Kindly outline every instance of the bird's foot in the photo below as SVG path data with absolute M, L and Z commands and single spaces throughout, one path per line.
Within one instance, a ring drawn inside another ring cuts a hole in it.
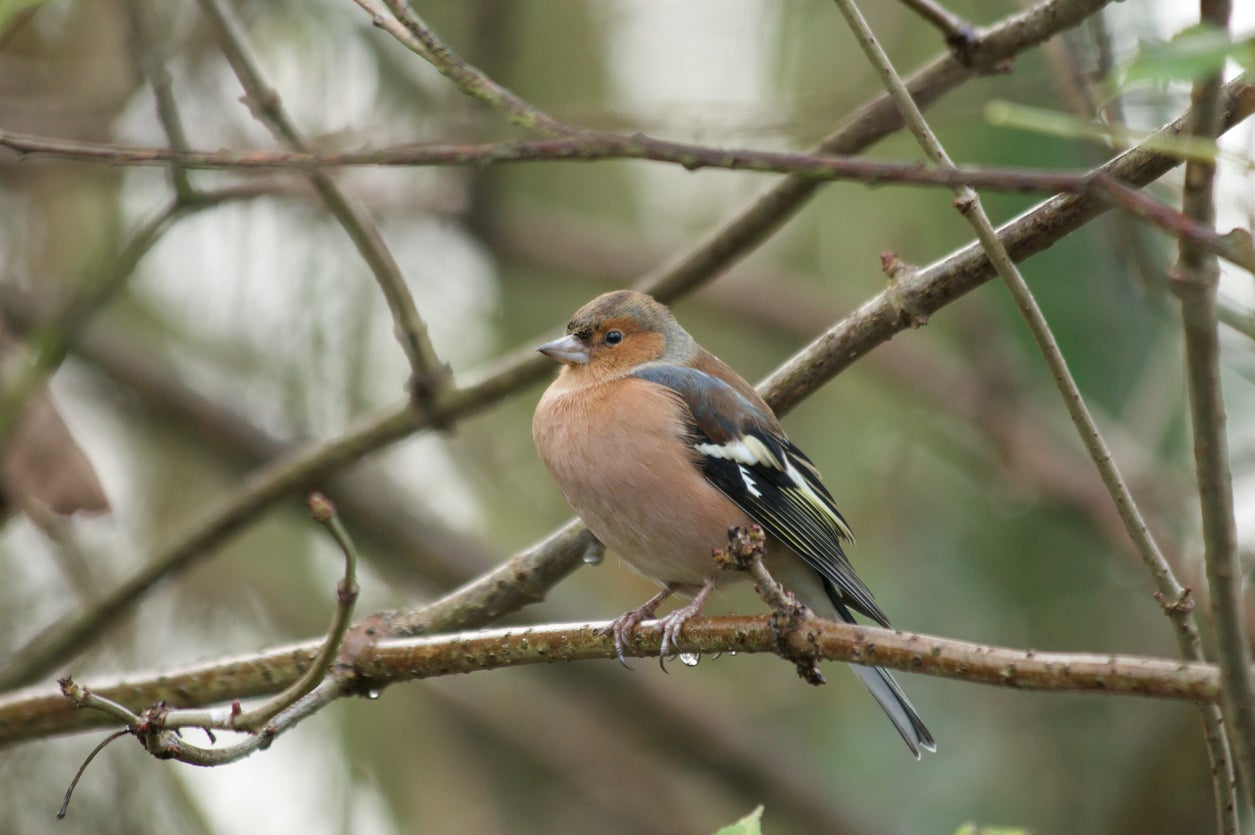
M 673 587 L 667 587 L 638 608 L 626 612 L 613 620 L 605 633 L 613 637 L 617 655 L 620 662 L 625 669 L 631 669 L 626 660 L 626 653 L 632 633 L 639 624 L 647 620 L 653 619 L 658 606 L 673 594 L 675 590 Z
M 682 629 L 689 620 L 698 615 L 714 588 L 715 582 L 713 577 L 705 582 L 691 602 L 674 610 L 660 619 L 659 623 L 663 631 L 659 659 L 660 667 L 666 672 L 665 660 L 671 655 L 681 635 Z

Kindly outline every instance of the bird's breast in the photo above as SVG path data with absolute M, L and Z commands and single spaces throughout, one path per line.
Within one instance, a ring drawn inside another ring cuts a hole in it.
M 717 571 L 710 552 L 726 545 L 728 528 L 749 523 L 748 517 L 703 477 L 696 463 L 696 453 L 687 439 L 686 410 L 678 396 L 665 387 L 634 378 L 579 388 L 555 384 L 542 397 L 533 420 L 533 434 L 541 457 L 568 502 L 597 537 L 637 571 L 662 584 L 699 585 Z

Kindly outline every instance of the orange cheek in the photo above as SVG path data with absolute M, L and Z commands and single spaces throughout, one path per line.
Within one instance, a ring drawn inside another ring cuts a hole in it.
M 635 367 L 643 363 L 655 360 L 662 356 L 665 342 L 661 334 L 636 332 L 629 335 L 622 344 L 616 346 L 600 345 L 594 349 L 592 363 L 599 365 L 606 372 L 624 371 Z

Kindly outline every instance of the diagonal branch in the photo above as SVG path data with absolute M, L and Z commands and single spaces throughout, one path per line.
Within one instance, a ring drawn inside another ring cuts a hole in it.
M 947 51 L 934 58 L 905 80 L 912 96 L 921 108 L 927 108 L 941 96 L 980 74 L 1003 70 L 1018 54 L 1078 24 L 1107 5 L 1111 0 L 1048 0 L 980 31 L 965 53 L 966 63 Z M 638 280 L 638 287 L 649 287 L 664 302 L 682 295 L 685 290 L 730 268 L 760 245 L 805 205 L 819 187 L 816 182 L 790 177 L 763 192 L 722 227 L 712 231 L 695 246 Z M 819 143 L 815 150 L 823 153 L 854 154 L 903 127 L 901 117 L 889 96 L 883 93 L 862 106 Z
M 343 192 L 331 176 L 318 169 L 308 174 L 311 183 L 333 215 L 344 229 L 369 267 L 386 300 L 395 324 L 396 334 L 411 367 L 411 390 L 417 401 L 423 405 L 448 382 L 448 369 L 439 361 L 399 266 L 363 206 Z M 308 151 L 307 143 L 287 114 L 277 93 L 269 84 L 247 44 L 245 36 L 229 8 L 217 0 L 198 0 L 200 8 L 215 30 L 223 52 L 245 91 L 250 109 L 284 142 L 297 150 Z
M 410 5 L 402 0 L 382 0 L 395 17 L 389 18 L 376 10 L 371 0 L 353 0 L 373 17 L 373 24 L 394 36 L 400 43 L 427 61 L 454 84 L 459 91 L 502 113 L 511 123 L 543 135 L 552 136 L 572 135 L 581 132 L 580 128 L 562 122 L 491 79 L 487 74 L 466 62 L 438 37 L 414 11 Z
M 759 387 L 769 395 L 775 412 L 788 410 L 872 349 L 991 279 L 997 274 L 979 243 L 974 243 L 937 262 L 904 276 L 807 346 Z M 1111 203 L 1092 194 L 1057 196 L 1035 206 L 998 229 L 998 237 L 1012 259 L 1018 263 L 1047 248 L 1112 208 Z M 1149 142 L 1137 145 L 1095 170 L 1136 189 L 1148 185 L 1180 164 L 1179 158 L 1148 148 L 1161 138 L 1181 135 L 1191 117 L 1191 111 L 1157 131 Z M 1224 85 L 1223 126 L 1226 131 L 1255 112 L 1255 78 L 1248 73 Z

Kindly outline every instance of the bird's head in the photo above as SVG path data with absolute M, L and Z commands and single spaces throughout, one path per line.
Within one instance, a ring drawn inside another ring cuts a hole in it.
M 683 363 L 697 350 L 695 344 L 666 307 L 647 295 L 635 291 L 623 290 L 601 295 L 579 309 L 567 325 L 566 336 L 538 347 L 541 353 L 563 364 L 565 372 L 587 375 L 597 379 L 611 379 L 626 375 L 644 364 L 661 361 Z

